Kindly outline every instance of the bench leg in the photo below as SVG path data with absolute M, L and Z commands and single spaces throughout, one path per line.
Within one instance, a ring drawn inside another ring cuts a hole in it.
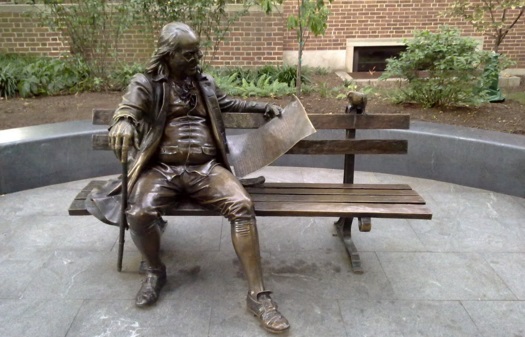
M 364 232 L 370 232 L 372 227 L 371 218 L 369 217 L 361 217 L 363 218 L 359 218 L 358 217 L 359 231 Z
M 357 274 L 363 274 L 363 270 L 361 266 L 361 262 L 359 254 L 355 245 L 352 240 L 351 235 L 351 229 L 353 218 L 341 218 L 336 222 L 334 223 L 338 235 L 345 246 L 345 247 L 350 259 L 352 271 Z

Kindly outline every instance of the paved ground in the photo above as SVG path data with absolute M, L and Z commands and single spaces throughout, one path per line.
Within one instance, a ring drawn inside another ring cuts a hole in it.
M 333 218 L 259 218 L 266 283 L 293 326 L 287 336 L 451 336 L 516 337 L 525 335 L 525 199 L 433 181 L 371 173 L 359 173 L 356 182 L 376 182 L 409 183 L 425 197 L 434 213 L 432 221 L 375 220 L 371 233 L 355 233 L 354 240 L 360 251 L 365 274 L 352 274 L 342 245 L 334 235 Z M 267 336 L 253 317 L 246 312 L 244 303 L 246 287 L 229 238 L 229 223 L 218 217 L 170 218 L 163 244 L 169 280 L 157 306 L 147 310 L 136 309 L 133 300 L 142 278 L 136 273 L 139 257 L 131 242 L 127 243 L 123 273 L 116 272 L 116 247 L 117 229 L 100 223 L 94 217 L 69 217 L 66 212 L 70 201 L 86 181 L 79 181 L 0 196 L 0 336 L 78 337 L 83 336 Z M 342 171 L 298 168 L 270 168 L 264 172 L 270 182 L 278 175 L 289 181 L 315 181 L 319 176 L 341 182 Z

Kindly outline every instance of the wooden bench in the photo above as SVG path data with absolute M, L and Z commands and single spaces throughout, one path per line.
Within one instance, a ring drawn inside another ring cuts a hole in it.
M 256 216 L 339 217 L 336 226 L 337 232 L 343 242 L 350 257 L 352 269 L 356 273 L 362 273 L 359 255 L 351 237 L 352 218 L 357 218 L 360 231 L 366 232 L 371 230 L 371 218 L 431 219 L 432 215 L 421 196 L 409 186 L 405 184 L 354 184 L 354 170 L 355 154 L 405 154 L 407 150 L 407 140 L 369 139 L 356 139 L 356 129 L 409 129 L 409 115 L 389 114 L 368 114 L 342 113 L 340 114 L 309 114 L 309 118 L 317 130 L 330 129 L 346 129 L 346 137 L 342 139 L 302 140 L 286 154 L 321 155 L 344 155 L 344 181 L 340 183 L 292 183 L 284 182 L 263 184 L 246 188 L 254 199 Z M 256 128 L 266 122 L 260 114 L 238 113 L 224 113 L 224 120 L 227 128 L 242 129 Z M 69 215 L 89 215 L 85 206 L 85 199 L 94 187 L 102 185 L 105 181 L 93 180 L 76 196 L 69 209 Z M 166 215 L 189 216 L 216 215 L 218 214 L 198 205 L 187 202 L 174 209 L 170 209 Z M 109 125 L 113 110 L 93 110 L 93 121 L 94 125 Z M 93 149 L 98 150 L 109 150 L 107 138 L 107 133 L 93 135 Z

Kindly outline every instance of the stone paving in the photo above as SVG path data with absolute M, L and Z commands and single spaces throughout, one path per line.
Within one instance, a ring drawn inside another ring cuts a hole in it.
M 266 285 L 293 326 L 287 336 L 386 336 L 451 336 L 510 337 L 525 336 L 525 199 L 436 181 L 364 172 L 359 172 L 355 181 L 365 183 L 408 183 L 424 196 L 434 214 L 433 220 L 374 219 L 371 233 L 355 233 L 354 241 L 360 251 L 365 274 L 352 274 L 344 248 L 334 235 L 333 218 L 258 218 Z M 168 269 L 168 282 L 157 305 L 145 310 L 134 307 L 134 296 L 140 285 L 141 276 L 136 272 L 140 257 L 127 236 L 123 273 L 116 272 L 116 243 L 119 229 L 99 223 L 94 217 L 71 217 L 67 215 L 68 204 L 87 180 L 83 180 L 0 196 L 0 337 L 165 336 L 269 336 L 245 309 L 246 285 L 230 241 L 228 222 L 219 217 L 168 217 L 169 225 L 163 239 L 163 256 Z M 315 181 L 320 177 L 338 182 L 342 180 L 342 171 L 323 169 L 268 167 L 262 171 L 269 181 Z

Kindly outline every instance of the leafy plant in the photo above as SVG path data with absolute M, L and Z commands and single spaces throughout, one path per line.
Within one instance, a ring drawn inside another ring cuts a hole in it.
M 15 95 L 17 90 L 17 82 L 18 80 L 16 74 L 16 69 L 13 65 L 8 63 L 0 66 L 0 96 L 6 98 Z
M 392 99 L 397 102 L 415 102 L 425 107 L 464 105 L 477 105 L 485 101 L 486 97 L 483 87 L 483 79 L 481 75 L 483 68 L 489 57 L 489 52 L 477 50 L 477 43 L 474 39 L 461 37 L 458 30 L 454 28 L 443 26 L 435 34 L 427 30 L 414 32 L 414 40 L 406 41 L 407 49 L 398 58 L 388 59 L 386 71 L 382 74 L 381 79 L 392 78 L 399 78 L 406 79 L 407 83 L 399 88 L 398 92 L 393 92 Z
M 319 95 L 323 98 L 328 98 L 333 96 L 333 94 L 337 89 L 328 86 L 327 83 L 323 82 L 318 87 L 318 91 Z
M 77 58 L 53 58 L 19 55 L 1 55 L 0 60 L 0 86 L 3 97 L 15 96 L 17 93 L 23 97 L 42 95 L 52 95 L 64 92 L 77 90 L 80 84 L 89 78 L 89 70 L 87 66 Z
M 233 93 L 240 84 L 241 79 L 238 78 L 238 74 L 234 72 L 234 73 L 229 74 L 218 72 L 214 74 L 215 81 L 217 86 L 226 93 L 231 94 Z
M 304 95 L 308 95 L 313 93 L 316 92 L 316 86 L 311 84 L 303 84 L 302 87 L 302 94 Z
M 273 80 L 265 75 L 263 75 L 256 81 L 249 82 L 243 79 L 242 84 L 238 89 L 238 95 L 245 97 L 249 97 L 253 96 L 258 97 L 280 97 L 288 95 L 294 91 L 288 85 L 287 83 L 282 83 L 277 80 Z
M 135 74 L 144 72 L 145 68 L 144 64 L 134 63 L 129 64 L 127 63 L 119 63 L 115 68 L 110 75 L 110 85 L 111 89 L 116 90 L 121 90 L 126 88 L 130 82 L 131 79 Z
M 295 87 L 297 73 L 295 67 L 290 65 L 279 66 L 273 65 L 264 65 L 266 66 L 255 68 L 239 67 L 214 69 L 212 72 L 217 75 L 217 74 L 227 76 L 234 74 L 236 74 L 238 80 L 240 81 L 244 79 L 249 82 L 257 81 L 261 76 L 265 75 L 273 80 L 276 80 L 283 83 L 287 83 L 290 87 Z M 302 81 L 307 84 L 312 83 L 308 75 L 313 70 L 305 67 L 305 70 L 302 75 Z
M 501 44 L 509 32 L 518 22 L 522 17 L 525 12 L 525 0 L 496 0 L 475 2 L 464 0 L 457 0 L 442 14 L 446 16 L 458 17 L 469 23 L 478 31 L 483 33 L 488 32 L 493 40 L 493 45 L 492 50 L 497 53 Z
M 74 65 L 65 60 L 50 58 L 41 58 L 34 62 L 27 64 L 22 70 L 21 77 L 17 85 L 18 91 L 22 97 L 42 95 L 53 95 L 63 91 L 69 90 L 89 75 L 81 69 L 76 68 Z
M 64 39 L 64 43 L 70 46 L 71 54 L 82 58 L 90 68 L 90 72 L 95 76 L 105 78 L 118 58 L 119 44 L 123 34 L 134 22 L 131 3 L 134 1 L 111 2 L 106 0 L 82 0 L 73 4 L 67 3 L 63 0 L 45 0 L 43 7 L 35 5 L 35 14 L 42 24 L 54 31 L 60 32 L 60 38 Z
M 256 80 L 258 77 L 258 73 L 257 68 L 237 67 L 225 67 L 217 69 L 210 69 L 210 72 L 216 76 L 224 76 L 229 77 L 235 74 L 235 77 L 239 82 L 243 79 L 250 81 Z
M 327 7 L 324 0 L 297 0 L 297 13 L 287 17 L 287 28 L 296 32 L 298 47 L 298 59 L 296 71 L 297 72 L 296 79 L 297 79 L 296 84 L 297 94 L 301 94 L 302 78 L 302 57 L 304 48 L 307 41 L 312 34 L 315 36 L 323 35 L 325 33 L 327 26 L 327 22 L 330 12 Z M 275 4 L 282 4 L 284 0 L 260 0 L 260 5 L 267 14 L 271 12 L 275 6 Z M 332 0 L 327 0 L 328 4 L 332 2 Z
M 233 73 L 228 76 L 222 75 L 216 75 L 215 79 L 218 86 L 226 93 L 233 96 L 252 97 L 280 97 L 288 95 L 292 93 L 293 89 L 286 83 L 281 82 L 265 74 L 261 75 L 257 79 L 251 80 L 244 78 L 239 79 L 238 73 Z
M 272 65 L 267 65 L 257 70 L 258 76 L 265 74 L 280 82 L 287 83 L 292 87 L 296 87 L 298 73 L 296 67 L 291 65 L 276 66 Z M 310 72 L 309 68 L 304 67 L 301 73 L 301 82 L 310 85 L 311 81 L 308 75 Z

